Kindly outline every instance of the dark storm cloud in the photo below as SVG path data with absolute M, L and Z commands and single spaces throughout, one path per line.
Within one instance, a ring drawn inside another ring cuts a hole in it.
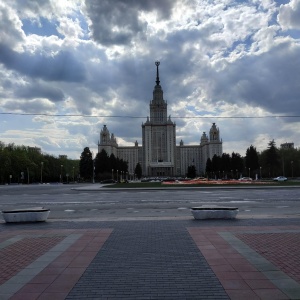
M 165 19 L 169 17 L 171 13 L 172 7 L 176 4 L 176 0 L 142 0 L 144 1 L 136 0 L 116 0 L 112 2 L 111 0 L 104 0 L 100 1 L 96 0 L 85 0 L 88 15 L 92 23 L 91 27 L 93 39 L 104 45 L 125 45 L 130 43 L 132 39 L 136 37 L 136 35 L 140 34 L 144 35 L 147 24 L 143 23 L 139 18 L 138 13 L 142 11 L 148 12 L 152 11 L 156 11 L 160 19 Z
M 55 56 L 46 56 L 38 54 L 19 53 L 10 49 L 5 44 L 0 44 L 0 62 L 8 69 L 14 70 L 30 77 L 39 78 L 48 81 L 82 82 L 85 78 L 85 70 L 84 65 L 76 60 L 72 53 L 66 51 L 62 51 Z
M 9 102 L 2 106 L 5 110 L 13 112 L 20 111 L 20 112 L 33 113 L 37 113 L 54 112 L 55 110 L 55 105 L 52 105 L 48 102 L 44 102 L 40 100 L 34 99 L 36 100 L 24 101 L 14 101 Z
M 64 93 L 59 89 L 52 86 L 49 86 L 43 83 L 33 82 L 29 84 L 31 85 L 23 86 L 20 87 L 16 86 L 14 88 L 15 92 L 15 96 L 18 98 L 32 99 L 35 98 L 45 98 L 51 101 L 52 102 L 58 102 L 64 100 Z
M 300 90 L 299 86 L 300 78 L 300 57 L 299 55 L 300 47 L 296 45 L 292 46 L 288 43 L 284 43 L 274 48 L 267 53 L 264 53 L 259 56 L 244 57 L 244 58 L 231 64 L 223 71 L 215 74 L 214 83 L 214 89 L 212 90 L 211 98 L 217 101 L 224 100 L 230 103 L 245 103 L 254 106 L 266 108 L 269 111 L 274 113 L 299 114 L 300 108 Z

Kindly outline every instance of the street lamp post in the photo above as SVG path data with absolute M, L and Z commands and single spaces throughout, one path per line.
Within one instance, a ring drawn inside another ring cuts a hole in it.
M 93 160 L 93 168 L 92 173 L 93 171 L 92 176 L 93 185 L 95 182 L 95 161 L 93 158 L 92 162 Z
M 260 179 L 262 179 L 262 167 L 260 167 Z
M 112 180 L 114 180 L 114 176 L 113 175 L 114 169 L 112 169 Z
M 41 183 L 43 183 L 42 172 L 43 174 L 43 162 L 41 162 Z
M 63 165 L 61 165 L 61 172 L 60 177 L 60 181 L 62 184 L 62 179 L 63 179 L 62 175 L 63 169 Z
M 73 166 L 72 170 L 73 168 L 73 183 L 75 183 L 75 172 L 74 171 L 75 167 Z
M 249 178 L 250 176 L 250 167 L 249 169 Z
M 28 185 L 30 182 L 29 169 L 27 166 L 27 181 Z
M 118 169 L 117 171 L 117 183 L 118 181 Z
M 293 161 L 291 161 L 291 165 L 292 173 L 292 179 L 293 177 Z

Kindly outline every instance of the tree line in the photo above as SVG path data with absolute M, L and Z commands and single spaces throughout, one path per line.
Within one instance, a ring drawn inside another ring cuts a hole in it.
M 17 183 L 29 183 L 52 182 L 72 182 L 78 180 L 79 172 L 79 160 L 73 160 L 69 159 L 65 156 L 58 157 L 58 158 L 48 154 L 42 154 L 39 148 L 26 146 L 19 146 L 12 143 L 6 144 L 0 141 L 0 184 Z
M 12 143 L 6 145 L 0 141 L 0 184 L 15 183 L 61 182 L 72 182 L 81 180 L 90 181 L 95 180 L 99 181 L 110 178 L 117 180 L 124 179 L 128 179 L 133 174 L 128 174 L 128 162 L 118 158 L 111 154 L 109 157 L 104 149 L 93 159 L 92 154 L 89 148 L 85 147 L 80 157 L 80 160 L 73 160 L 69 159 L 65 156 L 55 157 L 51 155 L 41 153 L 40 149 L 35 147 L 19 146 Z M 216 156 L 206 161 L 206 176 L 213 178 L 239 178 L 240 176 L 270 178 L 282 175 L 288 177 L 300 177 L 300 150 L 296 149 L 281 149 L 277 148 L 274 139 L 268 143 L 268 148 L 259 153 L 253 145 L 247 148 L 244 158 L 238 153 L 232 152 L 232 154 L 223 153 L 222 156 Z M 142 174 L 142 168 L 139 162 L 135 168 L 134 175 L 135 178 L 141 178 Z M 196 171 L 194 166 L 189 166 L 187 170 L 188 177 L 196 177 Z
M 95 180 L 100 181 L 108 179 L 113 179 L 117 181 L 128 180 L 133 177 L 141 178 L 142 174 L 142 169 L 140 164 L 138 163 L 135 169 L 135 174 L 128 174 L 128 162 L 118 158 L 114 154 L 108 155 L 104 149 L 96 155 L 94 159 L 89 147 L 85 147 L 82 153 L 81 152 L 79 167 L 80 165 L 80 173 L 83 178 L 88 181 L 92 181 Z
M 272 178 L 280 175 L 288 177 L 293 177 L 300 176 L 300 150 L 291 148 L 287 149 L 277 148 L 274 139 L 268 143 L 268 148 L 259 153 L 253 145 L 247 148 L 244 158 L 240 154 L 233 152 L 231 155 L 223 152 L 222 156 L 215 156 L 211 159 L 208 159 L 206 163 L 206 175 L 212 178 L 238 178 L 242 176 L 256 178 Z

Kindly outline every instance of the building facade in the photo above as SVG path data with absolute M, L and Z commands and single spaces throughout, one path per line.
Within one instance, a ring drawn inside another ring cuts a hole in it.
M 289 142 L 287 142 L 280 145 L 281 150 L 282 149 L 294 149 L 294 143 L 292 142 L 287 143 Z
M 203 175 L 205 172 L 206 162 L 208 158 L 212 159 L 213 155 L 222 156 L 222 142 L 219 129 L 214 122 L 207 136 L 204 131 L 198 145 L 187 145 L 181 140 L 178 146 L 176 144 L 176 125 L 167 114 L 167 102 L 164 100 L 163 93 L 159 78 L 159 62 L 155 62 L 156 68 L 156 84 L 153 91 L 153 98 L 150 102 L 150 117 L 147 117 L 146 122 L 142 124 L 142 146 L 138 146 L 137 140 L 132 147 L 122 147 L 118 146 L 115 136 L 109 132 L 105 124 L 100 133 L 100 140 L 98 143 L 98 153 L 104 149 L 108 155 L 114 154 L 115 156 L 128 162 L 128 170 L 129 174 L 133 174 L 137 163 L 141 164 L 143 172 L 143 176 L 156 177 L 186 176 L 188 167 L 192 165 L 195 166 L 198 175 Z

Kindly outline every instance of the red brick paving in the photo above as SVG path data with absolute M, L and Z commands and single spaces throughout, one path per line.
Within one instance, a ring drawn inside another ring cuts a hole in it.
M 49 299 L 54 300 L 64 299 L 77 282 L 93 259 L 101 248 L 111 233 L 113 229 L 92 229 L 90 230 L 73 230 L 30 231 L 26 232 L 24 231 L 16 232 L 12 235 L 1 235 L 1 240 L 3 241 L 17 235 L 21 236 L 39 234 L 44 236 L 36 238 L 32 237 L 27 237 L 1 250 L 3 264 L 0 270 L 2 278 L 2 284 L 40 256 L 45 253 L 71 233 L 80 233 L 83 235 L 65 251 L 53 261 L 29 282 L 10 298 L 11 300 L 42 299 L 44 300 Z M 15 270 L 12 272 L 5 272 L 5 269 Z M 49 237 L 49 235 L 60 235 L 54 236 Z
M 230 232 L 234 234 L 254 250 L 265 256 L 269 260 L 280 268 L 289 275 L 299 274 L 300 270 L 300 258 L 299 254 L 300 248 L 300 234 L 296 233 L 260 234 L 261 231 L 274 230 L 274 227 L 219 227 L 189 228 L 187 229 L 201 252 L 218 278 L 231 299 L 255 300 L 256 299 L 272 300 L 277 299 L 290 299 L 267 278 L 253 266 L 217 233 L 219 232 Z M 259 232 L 254 234 L 245 233 L 235 234 L 238 231 L 251 231 Z M 284 227 L 285 230 L 297 229 L 294 227 Z M 293 276 L 296 281 L 300 282 L 299 277 Z M 276 244 L 280 243 L 280 247 Z M 263 243 L 266 239 L 266 244 Z M 291 269 L 294 269 L 292 274 Z
M 39 237 L 35 238 L 34 237 L 30 238 L 25 238 L 0 250 L 0 285 L 7 281 L 7 280 L 15 275 L 25 267 L 31 263 L 39 257 L 48 251 L 57 244 L 62 241 L 64 237 Z
M 262 256 L 268 260 L 292 278 L 298 282 L 300 282 L 300 233 L 270 233 L 252 234 L 246 233 L 248 234 L 240 234 L 236 235 L 238 238 L 248 245 L 254 250 Z

